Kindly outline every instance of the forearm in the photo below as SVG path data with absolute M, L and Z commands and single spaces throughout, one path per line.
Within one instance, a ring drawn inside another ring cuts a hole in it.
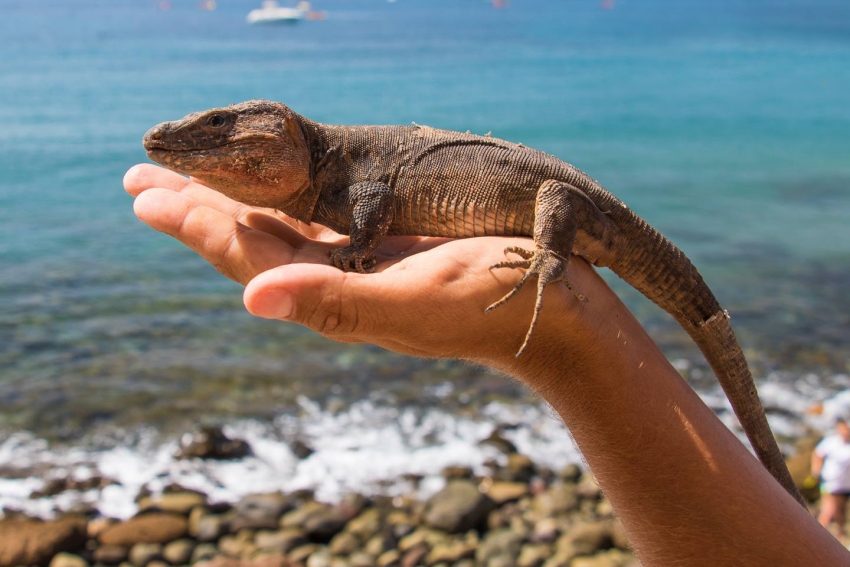
M 773 479 L 679 376 L 624 306 L 612 294 L 596 293 L 590 301 L 581 305 L 578 317 L 569 328 L 569 341 L 555 323 L 543 327 L 527 359 L 497 358 L 483 361 L 507 371 L 540 393 L 560 414 L 626 528 L 645 566 L 698 565 L 847 565 L 848 553 L 801 508 Z M 559 301 L 556 293 L 546 300 Z

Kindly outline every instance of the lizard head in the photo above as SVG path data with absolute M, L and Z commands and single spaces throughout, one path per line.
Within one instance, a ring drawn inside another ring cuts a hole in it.
M 309 222 L 318 196 L 312 182 L 310 151 L 298 115 L 283 104 L 261 100 L 247 102 L 190 114 L 180 120 L 162 123 L 150 129 L 143 138 L 143 144 L 150 159 L 176 172 L 192 176 L 229 197 L 249 205 L 276 208 L 300 220 Z

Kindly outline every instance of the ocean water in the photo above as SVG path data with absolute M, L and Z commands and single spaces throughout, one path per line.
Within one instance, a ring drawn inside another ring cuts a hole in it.
M 97 470 L 116 454 L 167 455 L 179 434 L 197 422 L 223 423 L 260 445 L 280 446 L 301 430 L 319 448 L 340 430 L 310 427 L 317 418 L 347 420 L 360 403 L 379 405 L 365 431 L 402 430 L 405 459 L 442 446 L 453 459 L 469 453 L 449 443 L 413 442 L 422 431 L 393 425 L 406 410 L 422 425 L 442 411 L 453 435 L 470 443 L 491 420 L 481 408 L 498 408 L 499 419 L 525 422 L 521 431 L 569 444 L 566 436 L 523 390 L 504 378 L 470 365 L 410 359 L 369 347 L 334 344 L 302 328 L 251 318 L 241 306 L 241 290 L 177 243 L 137 222 L 120 180 L 129 166 L 146 160 L 140 141 L 148 127 L 189 112 L 253 98 L 277 99 L 312 119 L 335 123 L 410 123 L 492 134 L 555 154 L 588 172 L 676 242 L 697 264 L 734 322 L 763 390 L 775 428 L 791 438 L 807 428 L 806 407 L 848 388 L 850 293 L 850 6 L 842 0 L 775 1 L 617 0 L 606 6 L 594 0 L 514 0 L 503 10 L 481 0 L 323 0 L 314 6 L 328 12 L 328 20 L 273 27 L 246 26 L 243 18 L 256 2 L 219 0 L 217 11 L 202 11 L 194 0 L 173 0 L 169 11 L 150 0 L 0 0 L 0 353 L 0 477 L 0 504 L 25 505 L 30 470 Z M 664 349 L 719 413 L 725 409 L 693 346 L 666 316 L 624 286 L 613 282 Z M 165 465 L 124 483 L 135 487 L 155 478 L 186 479 L 188 472 Z M 295 487 L 300 474 L 267 461 L 269 475 Z M 341 489 L 329 466 L 308 476 L 327 480 L 329 494 Z M 126 511 L 127 493 L 109 509 Z

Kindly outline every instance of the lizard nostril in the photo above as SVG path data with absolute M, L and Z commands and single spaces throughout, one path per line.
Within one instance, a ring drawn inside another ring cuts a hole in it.
M 151 139 L 157 141 L 162 139 L 162 132 L 160 131 L 156 131 L 151 135 Z

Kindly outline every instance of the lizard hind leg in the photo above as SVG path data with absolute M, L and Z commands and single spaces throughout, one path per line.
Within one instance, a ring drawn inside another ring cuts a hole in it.
M 537 193 L 535 209 L 534 238 L 537 249 L 531 251 L 518 247 L 505 248 L 505 254 L 512 253 L 522 256 L 523 260 L 505 261 L 492 265 L 490 269 L 505 268 L 518 268 L 525 269 L 524 275 L 514 288 L 498 301 L 489 306 L 484 312 L 490 311 L 505 304 L 516 295 L 530 278 L 535 275 L 538 277 L 536 298 L 533 316 L 524 340 L 516 356 L 520 356 L 526 348 L 537 324 L 542 307 L 543 295 L 547 285 L 561 281 L 576 295 L 579 300 L 585 301 L 585 297 L 570 284 L 566 277 L 567 267 L 577 232 L 577 219 L 571 196 L 576 189 L 565 183 L 553 180 L 543 183 Z
M 536 275 L 538 279 L 535 305 L 531 322 L 523 342 L 516 355 L 518 357 L 524 352 L 536 327 L 542 307 L 544 291 L 548 285 L 559 281 L 564 283 L 576 296 L 579 300 L 583 301 L 587 299 L 573 287 L 566 278 L 567 259 L 545 249 L 539 248 L 533 252 L 522 250 L 531 257 L 525 260 L 501 262 L 493 265 L 490 269 L 505 268 L 522 268 L 526 270 L 521 279 L 505 296 L 488 307 L 485 312 L 491 311 L 505 304 L 518 293 L 529 279 Z

